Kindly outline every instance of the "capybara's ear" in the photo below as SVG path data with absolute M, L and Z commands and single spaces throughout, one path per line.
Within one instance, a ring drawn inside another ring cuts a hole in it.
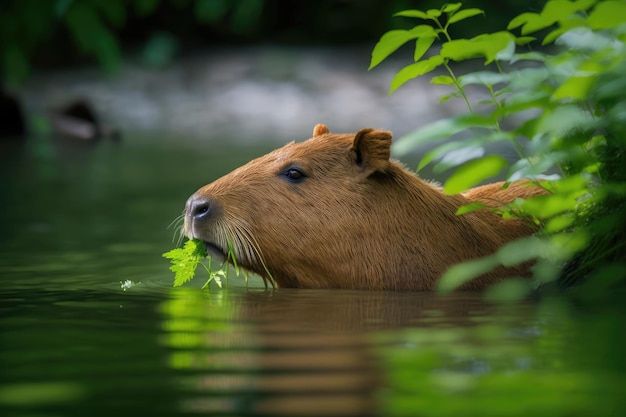
M 328 127 L 324 124 L 319 123 L 321 124 L 316 124 L 313 130 L 313 137 L 319 136 L 322 135 L 329 133 L 329 131 Z
M 354 152 L 355 162 L 362 170 L 368 174 L 377 171 L 383 171 L 389 166 L 390 150 L 392 140 L 392 136 L 391 132 L 367 128 L 356 133 L 353 143 L 352 150 Z

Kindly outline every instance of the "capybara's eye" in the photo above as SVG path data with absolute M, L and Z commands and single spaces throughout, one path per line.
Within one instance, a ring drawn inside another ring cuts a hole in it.
M 305 178 L 304 174 L 298 169 L 294 168 L 289 168 L 291 169 L 286 170 L 284 174 L 287 178 L 290 181 L 295 183 L 300 182 Z

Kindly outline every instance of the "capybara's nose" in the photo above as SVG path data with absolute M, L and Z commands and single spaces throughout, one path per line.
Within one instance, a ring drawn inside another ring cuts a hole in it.
M 206 197 L 196 196 L 194 195 L 189 198 L 187 202 L 187 208 L 186 213 L 188 217 L 195 219 L 204 219 L 208 218 L 213 210 L 214 206 L 214 201 L 211 199 Z

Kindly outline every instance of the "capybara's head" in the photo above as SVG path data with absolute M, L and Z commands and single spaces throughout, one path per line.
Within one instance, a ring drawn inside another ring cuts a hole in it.
M 391 136 L 390 132 L 364 129 L 355 134 L 330 134 L 326 125 L 315 126 L 313 138 L 301 143 L 290 143 L 237 169 L 200 189 L 188 199 L 185 212 L 185 230 L 187 235 L 205 242 L 211 255 L 225 258 L 230 245 L 238 264 L 268 278 L 268 272 L 279 286 L 300 287 L 341 287 L 341 282 L 323 282 L 361 262 L 371 249 L 361 245 L 365 236 L 374 233 L 388 233 L 383 228 L 371 223 L 366 215 L 370 207 L 378 203 L 372 195 L 377 173 L 383 174 L 389 166 Z M 328 269 L 332 265 L 333 273 Z
M 239 265 L 275 282 L 279 287 L 378 289 L 433 289 L 439 276 L 451 264 L 490 253 L 506 240 L 491 231 L 489 224 L 493 218 L 483 219 L 472 213 L 461 218 L 455 214 L 458 207 L 469 202 L 461 196 L 445 196 L 435 187 L 423 181 L 390 158 L 391 134 L 387 131 L 368 129 L 348 134 L 332 134 L 324 124 L 315 126 L 312 138 L 301 143 L 290 143 L 239 168 L 200 189 L 188 199 L 185 211 L 185 232 L 188 237 L 204 241 L 210 254 L 225 259 L 231 250 Z

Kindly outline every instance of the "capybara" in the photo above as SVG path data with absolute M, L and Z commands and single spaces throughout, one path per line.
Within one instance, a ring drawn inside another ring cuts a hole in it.
M 475 188 L 462 195 L 446 195 L 436 186 L 425 181 L 390 158 L 391 132 L 367 128 L 351 134 L 332 134 L 324 124 L 317 124 L 311 139 L 298 143 L 293 142 L 252 161 L 200 189 L 188 199 L 185 211 L 185 235 L 204 241 L 210 254 L 225 259 L 231 249 L 238 264 L 280 287 L 365 289 L 374 290 L 434 290 L 442 274 L 453 264 L 490 255 L 507 242 L 533 233 L 533 229 L 521 220 L 504 218 L 485 209 L 456 216 L 457 208 L 477 200 L 490 208 L 521 198 L 545 193 L 544 189 L 529 182 L 511 184 L 506 190 L 501 182 Z M 462 289 L 481 289 L 505 277 L 529 275 L 528 265 L 508 268 L 499 267 L 464 284 Z

